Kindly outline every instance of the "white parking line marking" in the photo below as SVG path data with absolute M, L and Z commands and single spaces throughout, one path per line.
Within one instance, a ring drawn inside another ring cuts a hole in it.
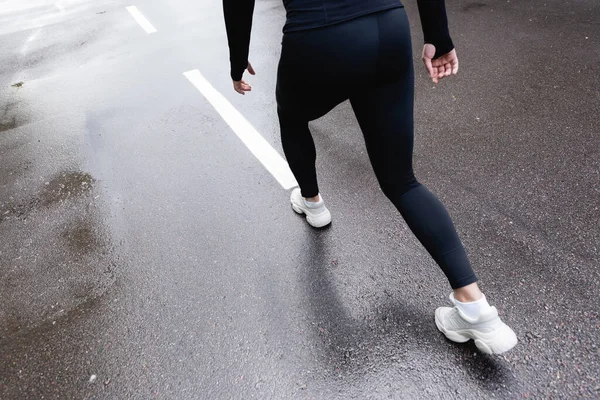
M 156 28 L 151 24 L 137 8 L 136 6 L 128 6 L 130 7 L 126 7 L 126 8 L 143 29 L 149 34 L 157 32 Z
M 290 189 L 298 185 L 287 163 L 283 158 L 256 130 L 233 105 L 206 80 L 202 75 L 199 70 L 193 70 L 184 73 L 184 75 L 202 94 L 211 104 L 232 129 L 239 138 L 279 183 L 286 190 Z

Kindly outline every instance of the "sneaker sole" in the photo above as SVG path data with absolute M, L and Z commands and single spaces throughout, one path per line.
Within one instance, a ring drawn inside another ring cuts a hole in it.
M 449 331 L 444 328 L 440 321 L 437 309 L 435 315 L 435 320 L 438 330 L 444 334 L 451 341 L 459 343 L 464 343 L 472 339 L 473 339 L 476 346 L 483 354 L 501 354 L 511 349 L 517 344 L 518 340 L 513 331 L 506 325 L 502 326 L 499 330 L 490 334 L 482 333 L 472 329 L 468 329 L 457 331 Z
M 313 218 L 305 213 L 302 209 L 292 202 L 292 209 L 297 213 L 301 215 L 306 215 L 306 219 L 309 224 L 310 225 L 315 228 L 323 228 L 331 223 L 331 216 L 329 211 L 318 218 Z

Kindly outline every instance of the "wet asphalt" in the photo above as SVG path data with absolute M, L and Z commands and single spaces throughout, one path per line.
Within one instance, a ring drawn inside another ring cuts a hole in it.
M 233 92 L 229 78 L 228 53 L 220 2 L 185 0 L 93 1 L 0 0 L 0 398 L 170 399 L 599 398 L 600 278 L 600 134 L 597 127 L 600 110 L 600 5 L 595 1 L 458 1 L 447 4 L 451 28 L 461 64 L 459 75 L 436 86 L 427 80 L 418 58 L 422 36 L 414 2 L 405 2 L 413 30 L 414 55 L 417 68 L 415 162 L 416 176 L 443 200 L 454 219 L 488 298 L 519 336 L 519 346 L 503 356 L 484 356 L 472 345 L 446 341 L 433 324 L 434 308 L 446 304 L 449 288 L 443 276 L 377 186 L 352 109 L 345 103 L 311 125 L 317 147 L 320 187 L 335 220 L 329 229 L 314 231 L 289 208 L 289 193 L 281 188 L 182 73 L 197 68 L 281 154 L 274 91 L 284 12 L 280 0 L 257 1 L 250 57 L 258 75 L 248 78 L 255 90 L 244 98 Z M 148 35 L 124 8 L 134 4 L 159 31 Z

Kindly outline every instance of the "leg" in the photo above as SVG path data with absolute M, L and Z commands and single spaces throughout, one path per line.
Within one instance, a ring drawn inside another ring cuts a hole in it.
M 384 193 L 393 203 L 399 211 L 412 231 L 445 273 L 453 289 L 457 289 L 470 285 L 467 290 L 478 290 L 473 284 L 477 279 L 472 269 L 463 246 L 444 206 L 434 195 L 418 182 L 414 176 L 412 166 L 413 136 L 413 74 L 411 65 L 397 82 L 362 91 L 351 98 L 352 105 L 364 135 L 370 159 L 379 182 Z
M 282 146 L 289 165 L 301 189 L 302 196 L 310 200 L 319 201 L 319 193 L 315 163 L 316 159 L 316 151 L 313 139 L 308 125 L 310 121 L 318 118 L 325 114 L 342 101 L 344 97 L 338 93 L 321 93 L 316 89 L 311 91 L 315 94 L 310 96 L 288 87 L 280 77 L 277 84 L 278 115 L 280 126 Z M 303 101 L 290 101 L 289 98 Z M 280 65 L 280 76 L 282 74 Z
M 342 24 L 323 29 L 286 33 L 283 38 L 281 55 L 278 68 L 276 94 L 283 150 L 289 165 L 300 186 L 303 197 L 318 201 L 318 193 L 317 176 L 315 167 L 316 155 L 314 143 L 307 122 L 320 118 L 347 98 L 347 86 L 341 76 L 354 76 L 353 71 L 349 71 L 349 66 L 360 71 L 367 69 L 362 67 L 361 59 L 350 43 L 356 44 L 356 40 L 347 40 L 350 34 L 358 35 L 364 42 L 366 34 L 360 29 L 353 29 L 354 25 Z M 367 25 L 372 36 L 376 36 L 375 20 L 363 22 L 355 21 L 360 26 Z
M 282 145 L 289 165 L 300 187 L 293 190 L 290 199 L 294 212 L 306 215 L 306 221 L 315 228 L 320 228 L 329 225 L 331 221 L 331 215 L 321 199 L 319 193 L 315 168 L 316 154 L 314 143 L 308 127 L 308 121 L 296 118 L 284 112 L 280 106 L 278 109 L 281 131 Z
M 308 126 L 308 120 L 303 120 L 295 118 L 278 107 L 278 113 L 281 132 L 282 147 L 289 165 L 301 189 L 303 198 L 311 198 L 317 196 L 319 192 L 318 188 L 315 164 L 316 158 L 316 152 L 314 142 Z
M 359 91 L 350 99 L 364 135 L 368 153 L 383 191 L 399 210 L 410 228 L 445 273 L 454 291 L 451 297 L 454 307 L 439 307 L 435 313 L 435 321 L 438 328 L 447 338 L 456 342 L 465 342 L 473 338 L 477 347 L 484 353 L 502 353 L 517 345 L 517 335 L 499 318 L 496 308 L 490 306 L 478 287 L 475 275 L 448 213 L 439 200 L 415 179 L 412 167 L 413 135 L 413 70 L 407 19 L 403 10 L 379 14 L 380 50 L 376 84 Z
M 324 85 L 318 85 L 311 90 L 310 84 L 314 84 L 316 80 L 312 79 L 301 83 L 299 77 L 307 76 L 298 70 L 298 64 L 294 58 L 302 52 L 288 46 L 295 44 L 294 40 L 284 36 L 284 44 L 278 71 L 277 87 L 276 91 L 278 111 L 281 133 L 282 146 L 289 165 L 300 187 L 292 191 L 290 198 L 293 210 L 298 213 L 306 215 L 306 221 L 315 228 L 319 228 L 329 225 L 331 221 L 331 216 L 319 194 L 315 164 L 316 160 L 316 152 L 314 142 L 308 126 L 309 121 L 319 117 L 334 107 L 339 96 L 336 91 L 320 93 L 318 89 L 322 89 Z

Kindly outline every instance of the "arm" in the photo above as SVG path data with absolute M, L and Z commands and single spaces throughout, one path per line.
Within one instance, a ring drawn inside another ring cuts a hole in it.
M 424 36 L 424 40 L 426 44 L 431 44 L 435 46 L 436 50 L 435 54 L 433 58 L 436 59 L 450 52 L 454 47 L 449 33 L 445 2 L 444 0 L 417 0 L 420 17 Z
M 439 80 L 458 72 L 458 61 L 449 32 L 445 4 L 445 0 L 417 0 L 424 36 L 425 45 L 424 46 L 422 59 L 429 74 L 434 83 L 438 83 Z
M 223 7 L 230 54 L 231 78 L 235 81 L 241 81 L 243 73 L 248 66 L 248 56 L 251 32 L 253 11 L 254 11 L 255 0 L 223 0 Z

